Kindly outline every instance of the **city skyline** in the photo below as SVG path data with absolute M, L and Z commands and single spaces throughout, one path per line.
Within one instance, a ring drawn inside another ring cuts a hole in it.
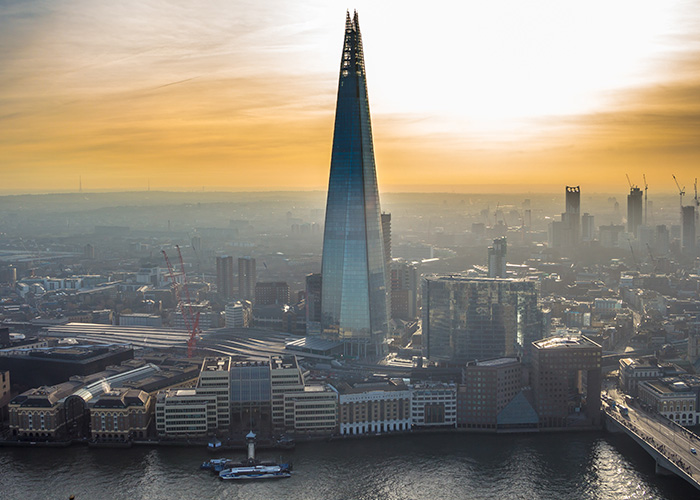
M 527 183 L 528 190 L 557 192 L 561 184 L 579 184 L 588 192 L 626 191 L 626 172 L 638 186 L 643 172 L 655 192 L 673 193 L 672 170 L 686 187 L 691 185 L 700 151 L 698 143 L 698 78 L 700 9 L 689 2 L 655 4 L 591 2 L 576 7 L 547 2 L 527 6 L 506 1 L 487 6 L 420 6 L 403 2 L 368 3 L 311 2 L 290 6 L 280 2 L 213 2 L 197 10 L 178 4 L 156 0 L 110 5 L 87 2 L 0 2 L 0 45 L 2 118 L 0 124 L 3 194 L 87 190 L 324 190 L 327 179 L 335 84 L 332 77 L 338 54 L 332 36 L 340 29 L 338 13 L 357 6 L 373 50 L 368 60 L 376 129 L 375 143 L 381 191 L 511 191 Z M 419 39 L 406 50 L 408 39 Z

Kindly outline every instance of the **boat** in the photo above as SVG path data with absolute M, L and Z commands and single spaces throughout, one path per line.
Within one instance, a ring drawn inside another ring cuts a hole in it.
M 214 472 L 218 473 L 227 468 L 228 464 L 232 464 L 232 460 L 227 458 L 216 458 L 218 459 L 213 459 L 206 461 L 201 464 L 200 469 L 205 470 L 210 470 Z
M 242 465 L 223 470 L 219 474 L 220 479 L 225 480 L 240 480 L 263 479 L 287 478 L 291 477 L 291 470 L 289 464 L 275 464 L 269 465 L 258 464 L 254 465 Z
M 255 447 L 256 435 L 251 431 L 246 437 L 248 452 L 247 459 L 237 464 L 227 464 L 225 469 L 219 471 L 219 478 L 223 480 L 239 480 L 266 479 L 287 478 L 291 477 L 291 464 L 287 463 L 261 462 L 255 458 Z

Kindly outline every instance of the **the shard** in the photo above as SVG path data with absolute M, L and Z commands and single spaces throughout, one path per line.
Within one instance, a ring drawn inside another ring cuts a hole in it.
M 362 43 L 357 13 L 352 17 L 347 15 L 343 50 L 341 62 L 324 233 L 322 269 L 322 326 L 326 336 L 343 341 L 346 354 L 363 357 L 381 353 L 386 336 L 388 320 L 384 246 L 380 210 Z

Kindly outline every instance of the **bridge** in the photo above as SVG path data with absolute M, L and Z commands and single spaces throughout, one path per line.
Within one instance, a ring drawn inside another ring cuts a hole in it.
M 607 430 L 613 432 L 624 432 L 640 445 L 656 461 L 656 473 L 665 475 L 676 474 L 700 491 L 700 455 L 696 454 L 690 450 L 696 450 L 700 454 L 700 437 L 681 426 L 660 415 L 645 412 L 637 408 L 629 407 L 627 415 L 622 415 L 617 408 L 613 409 L 610 405 L 604 404 Z

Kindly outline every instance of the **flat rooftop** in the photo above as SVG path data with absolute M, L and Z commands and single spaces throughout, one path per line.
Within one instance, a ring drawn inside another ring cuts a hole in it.
M 539 349 L 547 349 L 562 348 L 569 349 L 592 348 L 601 348 L 601 346 L 587 338 L 583 336 L 558 336 L 544 339 L 539 341 L 533 342 L 534 346 Z

